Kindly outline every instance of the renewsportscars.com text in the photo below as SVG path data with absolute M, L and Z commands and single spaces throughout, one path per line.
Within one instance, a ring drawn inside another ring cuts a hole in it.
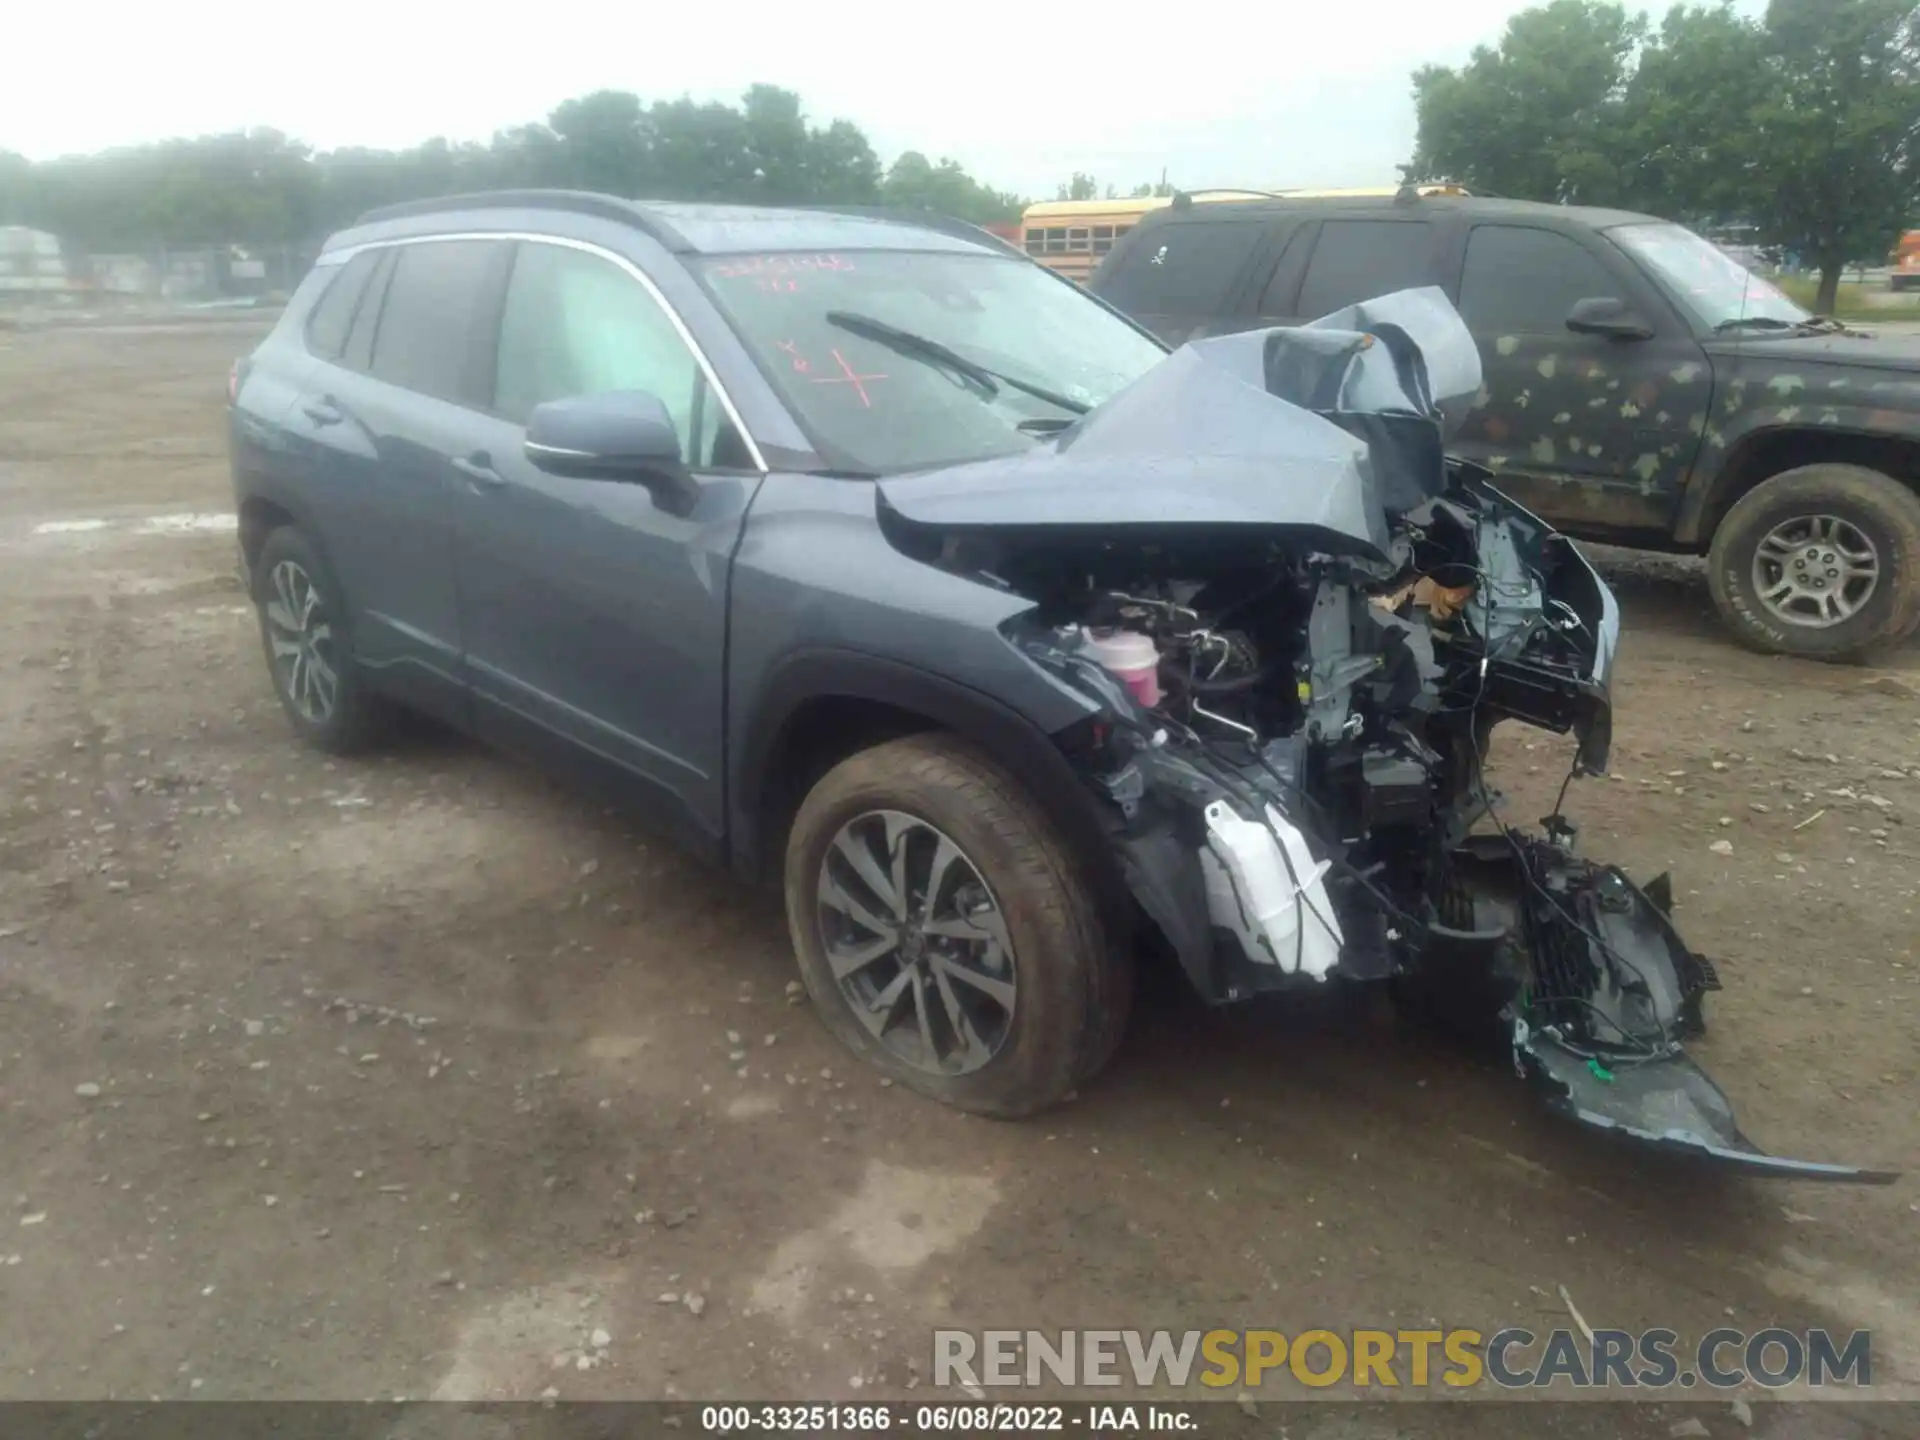
M 1309 1331 L 1293 1333 L 1264 1329 L 1171 1332 L 1127 1330 L 935 1332 L 932 1372 L 935 1387 L 1103 1386 L 1248 1388 L 1285 1375 L 1307 1387 L 1400 1388 L 1492 1386 L 1503 1389 L 1733 1388 L 1750 1382 L 1773 1389 L 1792 1385 L 1869 1387 L 1872 1383 L 1871 1333 L 1857 1330 L 1841 1337 L 1822 1329 L 1713 1330 L 1688 1348 L 1673 1329 L 1593 1330 L 1591 1337 L 1564 1328 L 1541 1334 L 1514 1326 L 1489 1332 L 1470 1329 Z

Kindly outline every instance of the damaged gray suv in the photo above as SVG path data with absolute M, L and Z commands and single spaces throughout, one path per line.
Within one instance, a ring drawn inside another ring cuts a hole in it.
M 302 737 L 333 752 L 367 744 L 397 707 L 421 710 L 637 800 L 745 877 L 781 876 L 799 969 L 823 1020 L 849 1048 L 897 1080 L 967 1110 L 1011 1117 L 1059 1100 L 1108 1061 L 1126 1025 L 1135 953 L 1164 950 L 1211 1004 L 1337 981 L 1382 983 L 1408 1011 L 1492 1029 L 1552 1105 L 1590 1125 L 1774 1173 L 1879 1179 L 1873 1172 L 1766 1157 L 1742 1136 L 1719 1089 L 1682 1053 L 1716 977 L 1669 923 L 1666 891 L 1576 856 L 1565 820 L 1525 834 L 1498 820 L 1481 771 L 1491 729 L 1504 718 L 1576 736 L 1579 770 L 1605 767 L 1617 608 L 1578 551 L 1442 449 L 1481 380 L 1475 346 L 1439 291 L 1401 292 L 1301 327 L 1205 340 L 1172 353 L 1106 306 L 971 227 L 917 216 L 660 204 L 526 191 L 380 210 L 333 238 L 271 335 L 232 375 L 231 442 L 243 557 L 279 699 Z

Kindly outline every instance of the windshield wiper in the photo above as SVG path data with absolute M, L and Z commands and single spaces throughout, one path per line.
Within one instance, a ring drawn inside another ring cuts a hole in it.
M 1738 330 L 1755 330 L 1770 334 L 1788 331 L 1818 334 L 1861 334 L 1831 317 L 1811 316 L 1791 321 L 1769 316 L 1744 316 L 1721 322 L 1714 327 L 1717 334 Z
M 894 326 L 876 318 L 845 311 L 829 311 L 824 317 L 828 324 L 886 346 L 900 353 L 923 358 L 945 367 L 968 380 L 988 399 L 998 395 L 1001 383 L 1076 415 L 1087 413 L 1092 407 L 1051 389 L 993 369 L 959 353 L 941 342 Z
M 1800 328 L 1803 322 L 1789 321 L 1770 316 L 1754 315 L 1733 318 L 1717 323 L 1714 327 L 1715 333 L 1724 333 L 1730 331 L 1743 329 L 1778 330 L 1790 330 Z

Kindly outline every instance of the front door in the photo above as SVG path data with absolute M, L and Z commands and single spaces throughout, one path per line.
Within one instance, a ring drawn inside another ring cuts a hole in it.
M 651 799 L 670 799 L 695 829 L 717 835 L 722 827 L 723 691 L 729 572 L 745 516 L 760 479 L 696 359 L 660 304 L 634 273 L 602 254 L 551 242 L 525 241 L 518 247 L 501 315 L 491 418 L 462 460 L 456 541 L 466 669 L 481 734 L 524 748 L 555 740 L 579 757 L 595 757 Z M 699 483 L 701 496 L 689 515 L 669 515 L 640 484 L 552 477 L 524 458 L 524 422 L 536 405 L 557 398 L 642 389 L 663 399 L 681 432 L 683 457 Z
M 1712 371 L 1695 338 L 1661 298 L 1600 238 L 1523 224 L 1481 223 L 1467 233 L 1457 305 L 1479 344 L 1485 377 L 1479 405 L 1449 448 L 1498 472 L 1503 489 L 1543 517 L 1578 534 L 1668 535 L 1684 482 L 1697 453 L 1712 392 Z M 1565 323 L 1576 301 L 1593 298 L 1620 299 L 1656 332 L 1650 339 L 1618 339 L 1576 334 Z

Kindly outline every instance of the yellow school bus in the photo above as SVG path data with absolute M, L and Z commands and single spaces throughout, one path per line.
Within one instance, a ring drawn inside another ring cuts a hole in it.
M 1086 281 L 1116 241 L 1144 216 L 1173 203 L 1171 196 L 1141 198 L 1038 202 L 1028 207 L 1021 218 L 1023 249 L 1032 258 L 1081 284 Z M 1188 192 L 1194 203 L 1273 198 L 1328 198 L 1389 197 L 1399 192 L 1397 187 L 1371 188 L 1262 190 L 1221 188 Z M 1431 184 L 1416 187 L 1421 196 L 1470 194 L 1463 186 Z

